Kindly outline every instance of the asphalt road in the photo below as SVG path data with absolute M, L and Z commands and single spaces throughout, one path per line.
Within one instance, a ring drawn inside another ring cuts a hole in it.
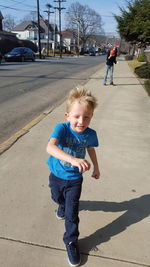
M 2 63 L 0 66 L 0 134 L 0 143 L 6 140 L 21 128 L 24 126 L 37 116 L 47 109 L 59 103 L 63 100 L 68 92 L 77 85 L 86 83 L 90 76 L 100 68 L 102 67 L 105 60 L 105 56 L 93 57 L 85 56 L 87 57 L 73 58 L 69 58 L 45 60 L 38 60 L 35 62 L 20 62 Z

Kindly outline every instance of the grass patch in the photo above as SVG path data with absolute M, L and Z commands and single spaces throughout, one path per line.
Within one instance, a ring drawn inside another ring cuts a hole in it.
M 144 79 L 142 78 L 146 79 L 144 83 L 145 90 L 147 91 L 149 97 L 150 95 L 150 63 L 140 62 L 135 59 L 136 60 L 128 61 L 128 64 L 134 73 L 136 73 L 136 74 L 139 78 Z
M 131 60 L 133 61 L 128 61 L 128 64 L 134 72 L 135 68 L 140 66 L 143 65 L 143 62 L 140 62 L 136 60 Z
M 150 79 L 150 63 L 146 63 L 141 66 L 135 68 L 135 73 L 141 78 Z

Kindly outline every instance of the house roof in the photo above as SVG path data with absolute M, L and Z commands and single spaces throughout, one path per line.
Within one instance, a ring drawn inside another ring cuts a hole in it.
M 40 22 L 41 27 L 44 29 L 46 34 L 48 34 L 48 20 L 45 20 L 41 19 Z M 49 31 L 52 32 L 54 31 L 54 25 L 53 24 L 49 24 Z
M 12 31 L 24 31 L 30 28 L 31 26 L 32 30 L 34 29 L 35 30 L 39 29 L 38 28 L 38 23 L 33 21 L 24 21 L 22 22 L 15 27 L 14 27 Z M 45 32 L 45 31 L 41 25 L 40 26 L 40 32 Z
M 1 39 L 5 38 L 14 39 L 12 40 L 16 39 L 14 40 L 18 39 L 17 40 L 19 39 L 17 38 L 15 33 L 14 33 L 3 31 L 0 30 L 0 37 Z
M 14 28 L 13 29 L 12 31 L 24 31 L 30 28 L 30 26 L 32 30 L 37 30 L 38 28 L 38 23 L 34 21 L 23 21 Z M 48 34 L 48 20 L 45 20 L 41 19 L 40 22 L 40 32 L 42 32 Z M 55 25 L 53 24 L 49 24 L 49 28 L 50 32 L 53 32 L 54 30 Z M 57 31 L 57 27 L 56 25 L 56 29 Z
M 70 31 L 65 30 L 67 31 L 62 31 L 62 37 L 65 38 L 72 38 L 73 37 L 73 33 Z

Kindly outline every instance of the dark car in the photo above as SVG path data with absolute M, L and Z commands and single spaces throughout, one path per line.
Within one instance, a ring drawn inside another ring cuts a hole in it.
M 4 55 L 5 61 L 19 61 L 24 62 L 26 60 L 30 60 L 35 61 L 35 54 L 30 48 L 22 47 L 17 47 L 11 50 L 11 51 Z
M 97 53 L 93 50 L 89 50 L 89 55 L 91 56 L 95 56 L 96 54 Z
M 2 60 L 2 55 L 0 51 L 0 65 Z

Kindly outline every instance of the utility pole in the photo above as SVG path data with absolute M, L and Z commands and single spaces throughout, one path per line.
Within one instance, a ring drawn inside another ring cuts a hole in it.
M 39 0 L 37 0 L 37 10 L 38 24 L 38 43 L 39 57 L 41 60 L 41 44 L 40 31 L 40 19 L 39 6 Z
M 58 2 L 59 6 L 60 7 L 56 7 L 59 11 L 59 28 L 60 42 L 60 58 L 62 58 L 62 39 L 61 24 L 61 10 L 66 8 L 62 8 L 61 5 L 62 2 L 66 2 L 66 0 L 54 0 L 54 2 Z
M 77 41 L 78 51 L 78 58 L 79 56 L 79 52 L 80 38 L 80 25 L 79 14 L 77 11 L 77 25 L 78 31 L 77 29 L 78 35 Z
M 47 45 L 47 57 L 49 54 L 49 33 L 50 19 L 50 14 L 53 13 L 55 13 L 50 11 L 50 10 L 52 7 L 52 5 L 48 4 L 45 6 L 49 9 L 43 12 L 46 12 L 48 15 L 48 32 Z
M 78 37 L 77 41 L 78 51 L 78 58 L 79 56 L 80 51 L 79 53 L 80 50 L 79 48 L 80 42 L 80 23 L 78 19 Z
M 55 58 L 55 54 L 56 42 L 56 9 L 58 8 L 54 7 L 55 11 L 55 15 L 54 26 L 54 43 L 53 54 Z

